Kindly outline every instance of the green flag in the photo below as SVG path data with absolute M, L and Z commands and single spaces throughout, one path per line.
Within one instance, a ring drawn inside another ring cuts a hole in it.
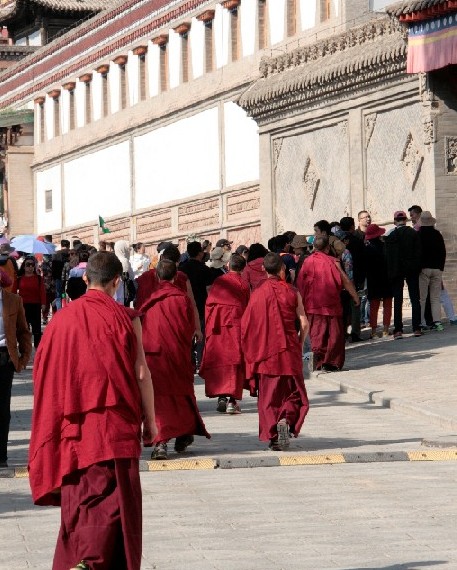
M 110 233 L 110 229 L 105 226 L 105 222 L 103 218 L 100 215 L 99 217 L 99 225 L 102 231 L 102 233 Z

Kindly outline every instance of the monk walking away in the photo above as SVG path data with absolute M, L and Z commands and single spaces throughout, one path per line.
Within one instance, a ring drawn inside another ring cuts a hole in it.
M 191 301 L 187 293 L 174 284 L 177 270 L 176 263 L 170 260 L 161 260 L 156 267 L 156 274 L 159 282 L 155 290 L 143 305 L 143 343 L 147 364 L 151 372 L 155 398 L 155 411 L 158 433 L 154 440 L 154 447 L 151 459 L 168 459 L 168 440 L 175 438 L 175 451 L 182 454 L 194 440 L 194 435 L 209 437 L 198 409 L 194 389 L 194 374 L 190 356 L 192 344 L 196 329 L 194 313 Z
M 71 568 L 139 570 L 141 565 L 142 539 L 142 506 L 139 466 L 142 434 L 145 445 L 151 445 L 156 433 L 152 383 L 143 352 L 140 322 L 136 312 L 117 303 L 113 299 L 123 271 L 121 263 L 113 253 L 101 252 L 91 256 L 86 266 L 87 293 L 56 314 L 46 329 L 36 355 L 34 370 L 34 403 L 29 458 L 29 478 L 35 505 L 61 505 L 61 526 L 54 555 L 53 570 L 67 570 Z
M 297 438 L 307 413 L 309 406 L 303 375 L 302 350 L 308 330 L 308 324 L 301 297 L 297 290 L 285 281 L 285 266 L 279 254 L 269 253 L 264 257 L 264 265 L 268 278 L 253 291 L 247 308 L 242 318 L 242 340 L 246 364 L 246 372 L 251 388 L 251 395 L 258 395 L 259 429 L 259 440 L 270 442 L 271 450 L 282 451 L 289 448 L 291 434 Z M 296 322 L 299 324 L 297 333 Z
M 329 238 L 324 235 L 315 238 L 314 243 L 315 250 L 304 262 L 297 279 L 297 286 L 303 298 L 304 307 L 309 320 L 311 345 L 314 356 L 314 367 L 325 372 L 333 372 L 339 370 L 343 367 L 345 359 L 345 333 L 343 323 L 343 309 L 340 296 L 343 288 L 349 293 L 355 306 L 361 303 L 353 284 L 342 270 L 339 260 L 331 256 Z
M 240 413 L 240 408 L 237 401 L 242 399 L 243 387 L 246 375 L 241 342 L 241 319 L 249 300 L 250 292 L 249 286 L 240 275 L 246 265 L 246 261 L 241 255 L 233 254 L 230 259 L 229 266 L 229 272 L 215 280 L 208 295 L 205 312 L 205 320 L 206 342 L 199 374 L 205 381 L 205 392 L 207 397 L 218 398 L 217 411 L 222 413 L 235 414 Z

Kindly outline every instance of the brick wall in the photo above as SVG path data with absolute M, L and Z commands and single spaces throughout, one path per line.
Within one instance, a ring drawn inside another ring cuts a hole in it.
M 7 156 L 6 160 L 7 166 L 8 190 L 8 210 L 9 232 L 10 236 L 33 233 L 34 229 L 34 213 L 35 209 L 33 185 L 33 179 L 31 165 L 33 158 L 33 147 L 10 147 L 7 152 Z

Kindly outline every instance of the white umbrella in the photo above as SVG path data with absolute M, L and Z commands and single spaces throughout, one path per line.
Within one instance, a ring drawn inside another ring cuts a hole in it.
M 54 253 L 55 249 L 54 244 L 43 242 L 37 239 L 37 236 L 33 235 L 19 235 L 11 240 L 11 246 L 17 251 L 21 251 L 26 253 L 37 254 L 41 254 L 50 255 Z

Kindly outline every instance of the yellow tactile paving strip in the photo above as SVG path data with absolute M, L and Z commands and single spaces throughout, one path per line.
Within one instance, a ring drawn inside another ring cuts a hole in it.
M 266 456 L 260 462 L 258 457 L 245 458 L 241 464 L 238 460 L 198 459 L 173 460 L 159 461 L 143 461 L 139 471 L 155 472 L 160 471 L 197 470 L 212 470 L 220 468 L 239 468 L 269 466 L 293 466 L 342 464 L 405 461 L 414 462 L 427 461 L 457 461 L 457 449 L 442 449 L 438 450 L 428 450 L 387 452 L 345 453 L 288 455 Z M 22 466 L 8 469 L 0 470 L 0 478 L 28 478 L 28 472 L 27 467 Z

